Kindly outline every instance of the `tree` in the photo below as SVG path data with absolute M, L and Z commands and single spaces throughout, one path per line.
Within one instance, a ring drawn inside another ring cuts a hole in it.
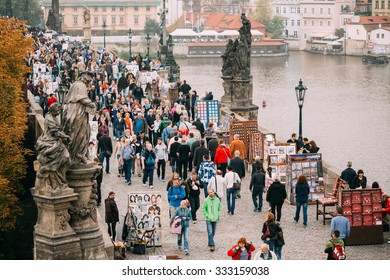
M 269 25 L 266 25 L 267 32 L 268 32 L 270 37 L 274 39 L 275 38 L 281 38 L 283 34 L 284 24 L 284 18 L 281 16 L 274 16 L 268 24 Z
M 335 32 L 335 36 L 340 37 L 338 38 L 343 38 L 345 33 L 345 30 L 341 28 L 340 29 L 336 29 Z
M 160 32 L 160 24 L 154 19 L 147 18 L 145 23 L 144 32 L 145 34 L 149 34 L 148 33 L 152 35 L 159 34 Z
M 282 37 L 284 26 L 283 24 L 284 18 L 280 16 L 273 16 L 272 11 L 272 6 L 270 0 L 259 0 L 257 6 L 256 10 L 254 14 L 254 18 L 258 21 L 265 25 L 267 34 L 272 38 L 278 38 Z
M 32 26 L 39 25 L 42 21 L 43 17 L 43 13 L 39 6 L 39 0 L 12 0 L 12 12 L 13 16 L 17 19 L 23 20 L 27 20 L 28 24 Z M 7 11 L 6 7 L 7 0 L 0 0 L 0 15 L 6 15 Z
M 26 57 L 26 53 L 32 49 L 33 41 L 31 38 L 25 38 L 22 33 L 25 31 L 24 22 L 13 19 L 6 19 L 2 18 L 0 21 L 0 42 L 0 69 L 2 69 L 0 77 L 0 167 L 0 234 L 14 228 L 16 223 L 16 219 L 21 213 L 18 196 L 24 192 L 21 182 L 25 175 L 26 171 L 25 155 L 29 152 L 22 146 L 25 134 L 27 130 L 27 117 L 26 110 L 27 106 L 23 95 L 22 86 L 25 82 L 25 75 L 30 71 L 24 62 Z

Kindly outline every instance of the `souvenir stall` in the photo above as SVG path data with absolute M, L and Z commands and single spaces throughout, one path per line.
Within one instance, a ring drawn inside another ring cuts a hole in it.
M 258 126 L 257 121 L 233 121 L 230 130 L 230 144 L 233 140 L 233 138 L 235 134 L 239 134 L 239 139 L 242 140 L 247 148 L 247 158 L 245 159 L 249 160 L 249 149 L 251 141 L 251 133 L 259 132 L 258 131 Z
M 268 147 L 268 161 L 267 159 L 268 164 L 272 169 L 271 173 L 273 178 L 278 177 L 281 183 L 286 184 L 287 178 L 287 169 L 286 160 L 288 155 L 296 155 L 296 146 L 293 142 L 292 144 L 288 143 L 282 143 L 274 144 L 270 146 L 266 143 Z
M 287 179 L 286 183 L 287 199 L 291 204 L 295 204 L 295 186 L 297 182 L 297 178 L 301 175 L 305 175 L 308 183 L 310 187 L 309 204 L 315 203 L 317 199 L 324 197 L 324 185 L 322 163 L 322 154 L 297 154 L 295 155 L 291 154 L 287 156 Z
M 219 117 L 220 116 L 219 109 L 219 101 L 217 100 L 197 100 L 196 103 L 196 115 L 198 119 L 199 117 L 201 121 L 204 125 L 206 129 L 207 127 L 210 122 L 214 123 L 214 127 L 220 126 L 219 125 L 220 120 Z
M 138 239 L 141 238 L 145 231 L 149 230 L 154 229 L 153 236 L 154 242 L 149 242 L 147 246 L 162 246 L 162 224 L 161 220 L 162 206 L 162 199 L 161 194 L 155 193 L 139 192 L 136 192 L 128 194 L 128 211 L 127 218 L 124 220 L 128 230 L 127 243 L 132 244 Z
M 339 192 L 338 203 L 339 206 L 343 207 L 343 216 L 349 219 L 351 228 L 350 236 L 346 240 L 346 245 L 358 245 L 379 244 L 383 243 L 382 211 L 381 196 L 381 189 L 352 189 L 350 190 L 343 190 Z
M 263 154 L 260 156 L 263 158 L 264 162 L 264 166 L 267 166 L 268 168 L 269 161 L 268 163 L 269 149 L 270 146 L 274 146 L 276 143 L 276 137 L 275 133 L 262 133 L 262 140 Z

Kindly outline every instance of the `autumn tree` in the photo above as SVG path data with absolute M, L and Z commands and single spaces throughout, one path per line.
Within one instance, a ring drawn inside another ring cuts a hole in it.
M 161 33 L 160 32 L 160 24 L 155 19 L 147 18 L 145 24 L 144 28 L 144 32 L 145 34 L 149 34 L 153 35 Z
M 26 31 L 23 25 L 25 22 L 18 21 L 14 19 L 8 19 L 0 18 L 0 67 L 1 71 L 0 80 L 0 185 L 0 238 L 2 233 L 10 230 L 15 227 L 17 217 L 22 214 L 18 197 L 24 192 L 21 182 L 25 175 L 26 171 L 26 166 L 25 157 L 28 152 L 23 146 L 24 137 L 27 130 L 27 124 L 26 104 L 21 86 L 26 83 L 25 76 L 29 70 L 24 61 L 26 57 L 27 52 L 31 50 L 33 42 L 31 38 L 25 38 L 22 33 Z
M 284 18 L 280 16 L 274 16 L 272 12 L 272 5 L 270 0 L 259 0 L 257 4 L 256 10 L 254 14 L 254 18 L 258 21 L 265 25 L 266 29 L 267 35 L 272 38 L 278 38 L 282 37 L 284 26 L 283 24 Z
M 41 23 L 43 17 L 43 13 L 39 5 L 39 0 L 12 0 L 12 17 L 22 20 L 26 20 L 29 25 L 35 26 Z M 7 0 L 0 0 L 0 15 L 7 15 L 7 4 Z

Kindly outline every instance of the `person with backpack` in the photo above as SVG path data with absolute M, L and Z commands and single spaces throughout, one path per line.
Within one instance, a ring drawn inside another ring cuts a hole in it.
M 343 240 L 339 238 L 340 234 L 339 230 L 334 230 L 332 233 L 332 238 L 328 244 L 327 244 L 325 249 L 324 252 L 328 254 L 327 260 L 344 260 L 347 258 L 346 257 Z
M 181 201 L 186 198 L 186 193 L 185 188 L 181 186 L 179 181 L 178 179 L 174 179 L 173 181 L 173 185 L 168 189 L 167 198 L 168 196 L 169 206 L 169 216 L 172 217 L 177 209 L 180 205 Z
M 266 221 L 263 224 L 262 233 L 262 237 L 260 238 L 264 241 L 263 242 L 269 245 L 269 249 L 274 252 L 275 242 L 277 238 L 277 226 L 275 222 L 275 218 L 273 213 L 272 212 L 268 212 L 266 217 Z
M 177 241 L 178 249 L 182 251 L 182 242 L 184 238 L 184 249 L 185 255 L 189 255 L 189 244 L 188 240 L 189 230 L 189 221 L 191 220 L 192 216 L 190 209 L 188 208 L 188 204 L 186 200 L 182 200 L 180 203 L 180 207 L 178 207 L 172 216 L 171 221 L 173 222 L 175 218 L 180 218 L 181 220 L 181 231 L 182 232 L 177 235 Z
M 255 248 L 252 243 L 247 242 L 247 240 L 245 237 L 241 237 L 238 241 L 237 244 L 232 247 L 227 253 L 228 256 L 232 258 L 232 260 L 251 260 L 252 254 L 252 253 L 255 249 Z
M 153 190 L 153 174 L 157 164 L 156 158 L 157 158 L 151 143 L 146 143 L 146 148 L 144 152 L 142 154 L 141 161 L 142 165 L 142 169 L 144 172 L 142 180 L 143 186 L 146 186 L 146 182 L 149 177 L 149 188 Z
M 282 256 L 282 248 L 285 244 L 284 238 L 283 231 L 279 224 L 276 223 L 276 232 L 277 236 L 275 242 L 274 251 L 279 261 L 280 260 L 282 259 L 281 254 Z

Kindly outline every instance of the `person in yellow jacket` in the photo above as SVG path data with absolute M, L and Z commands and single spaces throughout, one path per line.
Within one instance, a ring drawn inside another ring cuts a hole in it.
M 207 229 L 208 235 L 208 246 L 210 247 L 210 251 L 214 251 L 215 250 L 215 246 L 214 237 L 216 232 L 216 228 L 219 217 L 222 211 L 222 206 L 220 200 L 215 194 L 215 190 L 211 187 L 208 191 L 208 196 L 204 201 L 202 207 L 202 212 L 205 218 L 206 222 Z
M 241 159 L 245 159 L 246 157 L 246 152 L 245 143 L 241 140 L 239 138 L 239 134 L 235 134 L 233 137 L 233 140 L 230 145 L 230 150 L 232 155 L 236 153 L 235 152 L 237 149 L 240 153 L 240 157 Z

